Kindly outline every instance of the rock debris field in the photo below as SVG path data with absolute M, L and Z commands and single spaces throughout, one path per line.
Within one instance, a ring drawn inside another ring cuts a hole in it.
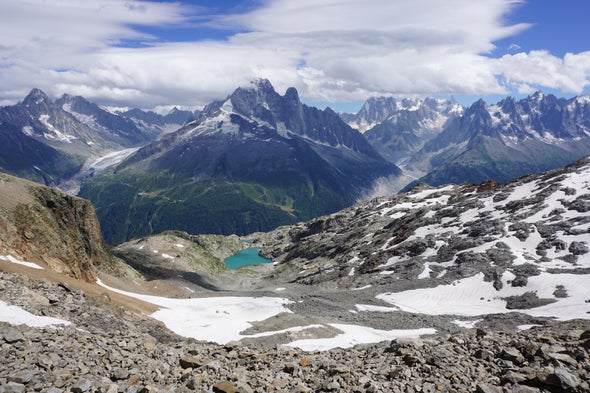
M 34 280 L 25 275 L 0 272 L 0 298 L 8 305 L 36 315 L 62 319 L 72 322 L 67 325 L 32 326 L 33 317 L 28 317 L 29 325 L 0 322 L 0 392 L 281 392 L 590 392 L 590 321 L 578 320 L 556 323 L 523 331 L 470 329 L 461 333 L 426 336 L 419 339 L 402 339 L 345 349 L 336 349 L 320 352 L 307 352 L 281 346 L 273 348 L 234 342 L 223 345 L 200 342 L 175 335 L 157 321 L 128 311 L 110 301 L 108 296 L 90 296 L 66 284 Z

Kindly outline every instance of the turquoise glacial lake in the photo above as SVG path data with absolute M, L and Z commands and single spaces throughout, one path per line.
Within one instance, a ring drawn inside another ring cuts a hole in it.
M 232 269 L 237 269 L 245 266 L 271 262 L 271 260 L 263 257 L 259 255 L 260 247 L 250 247 L 239 251 L 235 254 L 225 259 L 224 262 L 227 268 Z

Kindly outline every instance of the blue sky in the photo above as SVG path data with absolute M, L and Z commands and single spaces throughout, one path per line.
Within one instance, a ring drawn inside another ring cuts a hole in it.
M 281 94 L 291 85 L 297 88 L 303 100 L 311 105 L 328 106 L 343 111 L 356 111 L 364 100 L 372 96 L 419 97 L 428 96 L 455 97 L 466 106 L 480 97 L 492 103 L 507 95 L 522 97 L 538 90 L 566 97 L 588 93 L 590 84 L 590 28 L 585 19 L 590 13 L 590 2 L 583 0 L 396 0 L 182 0 L 176 1 L 116 0 L 12 0 L 0 2 L 0 66 L 0 104 L 12 104 L 22 99 L 32 87 L 38 87 L 55 97 L 65 93 L 82 95 L 105 106 L 166 110 L 174 106 L 194 108 L 225 97 L 239 86 L 247 86 L 256 78 L 268 78 Z
M 563 56 L 568 52 L 577 53 L 590 50 L 590 45 L 587 39 L 590 35 L 590 25 L 587 20 L 590 13 L 590 2 L 583 0 L 563 0 L 559 1 L 547 0 L 530 0 L 518 6 L 507 16 L 507 20 L 513 23 L 524 22 L 532 24 L 529 28 L 517 35 L 497 42 L 498 48 L 506 50 L 513 44 L 520 46 L 524 51 L 545 49 L 557 56 Z

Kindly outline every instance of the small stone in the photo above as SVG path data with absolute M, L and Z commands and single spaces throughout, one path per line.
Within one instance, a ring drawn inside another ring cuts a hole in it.
M 89 380 L 83 379 L 74 384 L 71 388 L 71 392 L 76 393 L 82 393 L 87 391 L 91 389 L 93 385 L 93 382 Z
M 306 367 L 310 365 L 311 364 L 311 360 L 307 358 L 304 358 L 299 361 L 299 365 L 302 367 Z
M 553 360 L 555 360 L 563 364 L 568 364 L 572 366 L 576 366 L 578 363 L 575 359 L 570 356 L 566 354 L 560 353 L 551 353 L 547 355 L 547 357 Z
M 190 368 L 194 369 L 202 366 L 202 361 L 199 357 L 193 356 L 184 356 L 180 358 L 179 362 L 181 367 L 185 369 Z
M 19 342 L 23 342 L 26 340 L 24 336 L 21 332 L 16 329 L 9 327 L 2 331 L 0 329 L 0 334 L 4 339 L 7 343 L 12 344 Z
M 157 393 L 158 391 L 158 389 L 156 387 L 147 385 L 149 386 L 142 387 L 139 391 L 138 393 Z
M 118 367 L 120 368 L 115 368 L 111 374 L 111 378 L 113 381 L 127 379 L 129 376 L 129 371 L 125 369 Z
M 478 383 L 476 390 L 479 393 L 502 393 L 503 389 L 500 387 L 490 385 L 482 383 Z
M 18 373 L 14 374 L 8 376 L 8 381 L 14 382 L 20 384 L 25 384 L 29 383 L 32 379 L 34 375 L 32 372 L 23 371 Z
M 502 359 L 510 361 L 514 363 L 520 364 L 524 361 L 524 357 L 521 352 L 517 349 L 513 347 L 508 347 L 503 350 L 501 354 Z
M 73 291 L 69 284 L 68 284 L 64 282 L 61 282 L 57 285 L 62 288 L 67 292 L 73 292 Z
M 46 389 L 45 389 L 40 392 L 43 393 L 63 393 L 64 391 L 64 389 L 62 389 L 55 387 L 51 387 Z M 111 392 L 106 392 L 109 393 L 113 393 Z
M 8 383 L 2 386 L 0 386 L 0 393 L 23 393 L 27 390 L 26 389 L 25 385 L 13 382 L 8 382 Z
M 221 381 L 216 383 L 213 386 L 213 392 L 220 393 L 238 393 L 234 384 L 228 381 Z
M 106 388 L 106 393 L 118 393 L 119 389 L 119 385 L 118 385 L 114 383 L 110 383 Z
M 474 354 L 475 357 L 486 361 L 492 361 L 494 358 L 495 357 L 493 352 L 483 349 L 478 349 Z
M 49 293 L 51 294 L 47 294 L 46 298 L 47 298 L 50 304 L 54 304 L 59 303 L 60 300 L 59 299 L 55 294 Z
M 509 370 L 503 377 L 503 381 L 504 381 L 512 383 L 518 383 L 526 381 L 530 379 L 528 376 L 522 373 Z
M 288 374 L 293 374 L 296 368 L 296 367 L 295 363 L 286 363 L 283 368 L 283 372 L 287 373 Z
M 532 387 L 526 385 L 514 384 L 511 388 L 510 393 L 539 393 L 540 391 L 538 388 Z

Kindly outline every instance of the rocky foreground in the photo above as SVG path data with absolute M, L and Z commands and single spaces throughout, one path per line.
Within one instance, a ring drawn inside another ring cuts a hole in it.
M 553 324 L 524 331 L 488 331 L 473 329 L 460 334 L 431 336 L 418 340 L 401 340 L 343 350 L 309 353 L 281 347 L 270 350 L 235 343 L 222 346 L 178 337 L 150 318 L 131 313 L 111 302 L 108 296 L 92 297 L 63 283 L 33 280 L 24 275 L 0 272 L 0 299 L 10 305 L 19 306 L 36 315 L 46 315 L 71 321 L 72 325 L 38 328 L 0 323 L 0 392 L 190 392 L 429 392 L 590 392 L 590 321 L 580 320 Z

